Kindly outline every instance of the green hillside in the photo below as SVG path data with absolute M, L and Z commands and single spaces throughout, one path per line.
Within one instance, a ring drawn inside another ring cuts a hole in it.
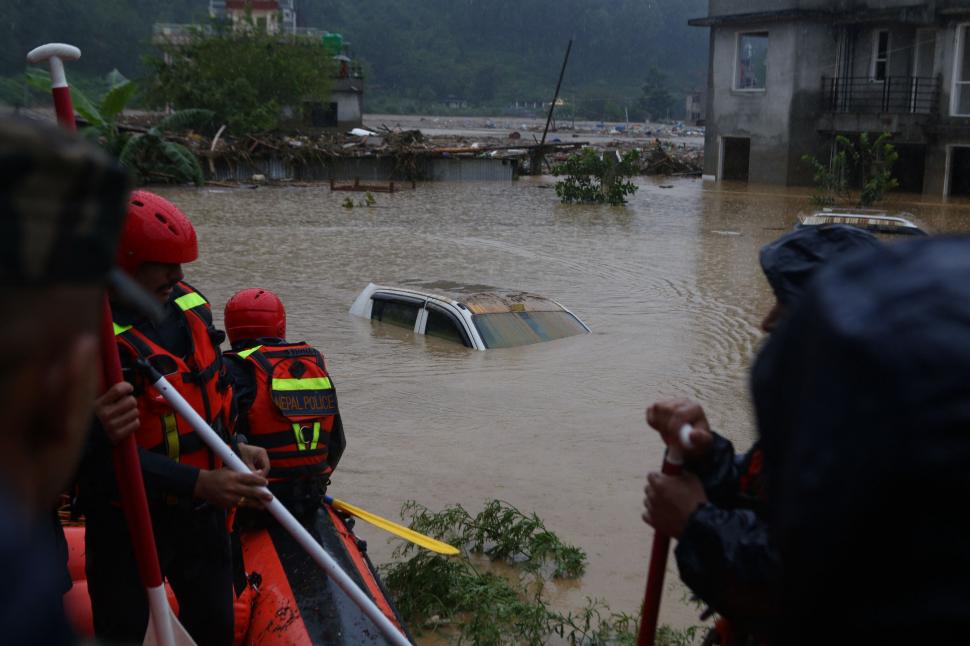
M 705 14 L 706 0 L 296 0 L 300 24 L 342 33 L 367 71 L 367 109 L 434 110 L 449 96 L 464 99 L 472 110 L 503 109 L 515 101 L 549 101 L 568 39 L 575 39 L 562 96 L 591 116 L 614 117 L 626 107 L 636 112 L 636 99 L 652 65 L 664 73 L 679 105 L 682 92 L 703 86 L 707 57 L 707 30 L 687 27 L 686 19 Z M 68 41 L 81 47 L 84 58 L 71 66 L 75 74 L 96 76 L 116 67 L 129 78 L 145 74 L 142 58 L 151 52 L 151 30 L 154 22 L 183 22 L 205 19 L 208 3 L 204 0 L 85 0 L 8 0 L 0 5 L 0 76 L 17 75 L 23 68 L 23 55 L 36 44 L 52 41 Z

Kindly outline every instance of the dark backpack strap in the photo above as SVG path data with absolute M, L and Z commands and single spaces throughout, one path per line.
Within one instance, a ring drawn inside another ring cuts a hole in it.
M 321 353 L 316 349 L 308 345 L 301 348 L 293 348 L 268 351 L 264 353 L 266 357 L 273 358 L 287 358 L 312 357 L 317 364 L 321 369 L 325 370 L 325 364 Z
M 151 357 L 154 353 L 151 347 L 143 341 L 130 329 L 116 335 L 116 337 L 121 339 L 131 347 L 136 354 L 136 358 L 147 359 Z
M 247 359 L 252 359 L 265 374 L 267 386 L 271 386 L 272 382 L 274 369 L 272 363 L 267 358 L 266 354 L 260 350 L 256 350 L 248 355 Z

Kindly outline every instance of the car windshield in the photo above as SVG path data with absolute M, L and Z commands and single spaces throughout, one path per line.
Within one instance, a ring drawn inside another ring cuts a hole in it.
M 571 313 L 564 311 L 522 311 L 479 314 L 473 316 L 473 320 L 487 348 L 499 348 L 519 346 L 586 333 L 586 328 Z

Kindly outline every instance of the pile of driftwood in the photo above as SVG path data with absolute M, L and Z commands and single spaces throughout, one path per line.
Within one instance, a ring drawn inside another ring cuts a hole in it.
M 703 153 L 699 150 L 669 146 L 665 147 L 658 139 L 651 148 L 645 150 L 640 163 L 642 175 L 684 176 L 693 175 L 701 175 L 703 168 Z

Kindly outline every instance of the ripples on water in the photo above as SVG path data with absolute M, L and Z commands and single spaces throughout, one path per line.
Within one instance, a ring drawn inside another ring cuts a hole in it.
M 669 190 L 646 178 L 627 208 L 558 205 L 549 177 L 509 183 L 424 184 L 413 191 L 377 196 L 378 208 L 341 208 L 347 193 L 331 193 L 326 187 L 164 190 L 198 225 L 201 259 L 187 268 L 187 279 L 209 296 L 220 322 L 224 302 L 235 290 L 258 285 L 278 292 L 289 311 L 289 338 L 306 340 L 323 350 L 336 381 L 349 444 L 331 489 L 333 494 L 380 514 L 397 519 L 400 504 L 411 497 L 434 509 L 457 502 L 475 510 L 486 499 L 501 498 L 543 517 L 551 529 L 587 550 L 590 565 L 581 585 L 564 587 L 557 600 L 562 607 L 580 606 L 586 596 L 604 598 L 614 610 L 636 612 L 642 594 L 650 533 L 639 517 L 644 473 L 661 462 L 661 445 L 643 422 L 644 405 L 663 397 L 688 396 L 703 402 L 714 427 L 745 449 L 753 437 L 745 374 L 761 337 L 757 327 L 772 298 L 757 262 L 758 248 L 789 229 L 808 201 L 802 192 L 702 184 L 699 180 L 674 180 Z M 477 352 L 349 316 L 348 307 L 367 282 L 392 283 L 445 280 L 533 291 L 560 301 L 592 326 L 593 334 L 517 349 Z M 959 231 L 970 208 L 916 203 L 900 204 L 935 231 Z M 665 601 L 665 618 L 675 623 L 691 622 L 691 612 L 680 606 L 676 589 Z M 383 535 L 359 525 L 378 563 L 391 553 Z

